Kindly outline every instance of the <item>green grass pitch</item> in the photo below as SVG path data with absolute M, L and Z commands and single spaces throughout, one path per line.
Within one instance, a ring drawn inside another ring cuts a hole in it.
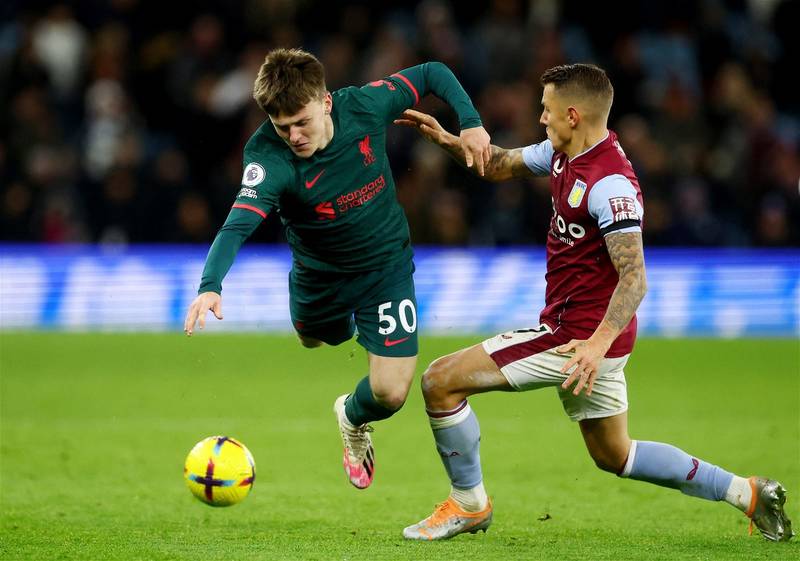
M 800 559 L 800 539 L 788 544 L 769 544 L 756 534 L 748 538 L 746 518 L 731 507 L 687 497 L 678 492 L 611 476 L 596 469 L 585 451 L 577 427 L 565 417 L 553 389 L 521 394 L 499 393 L 472 397 L 471 403 L 481 422 L 485 484 L 495 503 L 494 524 L 486 534 L 460 536 L 443 543 L 406 543 L 400 529 L 428 515 L 435 503 L 445 499 L 449 485 L 436 453 L 416 383 L 404 409 L 390 420 L 376 424 L 377 479 L 371 488 L 361 492 L 348 485 L 340 464 L 341 446 L 331 407 L 336 396 L 350 390 L 367 369 L 363 351 L 352 341 L 337 348 L 305 350 L 289 336 L 199 334 L 190 339 L 178 334 L 59 334 L 1 333 L 0 344 L 0 559 L 208 560 L 339 559 L 365 560 L 548 559 L 574 560 L 667 559 Z M 789 490 L 788 513 L 800 526 L 800 346 L 793 340 L 641 340 L 628 366 L 631 437 L 668 442 L 741 475 L 764 474 L 781 480 Z M 212 509 L 193 498 L 182 481 L 182 463 L 193 443 L 215 433 L 235 436 L 247 444 L 257 461 L 257 480 L 248 500 L 230 509 Z M 423 337 L 419 372 L 430 360 L 480 339 Z

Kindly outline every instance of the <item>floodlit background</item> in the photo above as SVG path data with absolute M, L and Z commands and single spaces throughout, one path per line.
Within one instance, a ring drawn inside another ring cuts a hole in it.
M 495 144 L 510 148 L 541 141 L 539 75 L 554 64 L 590 61 L 607 68 L 617 92 L 610 122 L 638 173 L 645 197 L 645 243 L 649 291 L 638 312 L 641 337 L 627 367 L 632 438 L 668 442 L 741 475 L 765 475 L 780 480 L 790 492 L 786 510 L 798 528 L 800 481 L 800 96 L 796 93 L 800 0 L 451 0 L 399 1 L 225 0 L 3 0 L 0 4 L 0 559 L 215 560 L 409 560 L 496 559 L 749 561 L 799 559 L 800 542 L 773 545 L 747 533 L 747 518 L 729 507 L 597 471 L 553 390 L 477 395 L 469 400 L 481 421 L 481 455 L 496 518 L 488 533 L 435 544 L 407 543 L 399 533 L 445 498 L 449 484 L 434 447 L 417 384 L 401 412 L 376 426 L 377 476 L 369 491 L 355 492 L 341 470 L 341 441 L 330 405 L 368 371 L 356 341 L 310 351 L 297 344 L 289 322 L 287 284 L 290 256 L 278 219 L 270 217 L 244 246 L 224 284 L 224 322 L 209 319 L 206 331 L 188 339 L 181 331 L 183 315 L 197 288 L 206 253 L 240 186 L 242 146 L 264 118 L 250 97 L 253 78 L 268 49 L 301 45 L 324 61 L 330 89 L 373 81 L 410 65 L 436 59 L 449 65 L 471 95 Z M 391 128 L 388 148 L 401 202 L 409 219 L 415 251 L 420 337 L 418 378 L 427 363 L 501 330 L 536 326 L 544 296 L 545 242 L 552 210 L 547 179 L 490 184 L 473 178 L 410 130 Z M 218 433 L 242 439 L 254 454 L 259 473 L 251 497 L 232 509 L 210 509 L 192 498 L 182 480 L 183 459 L 196 441 Z M 455 131 L 453 114 L 431 97 L 420 105 Z
M 66 2 L 28 0 L 4 4 L 0 41 L 0 328 L 175 329 L 197 285 L 205 251 L 228 212 L 241 177 L 241 148 L 264 117 L 251 98 L 252 81 L 267 50 L 279 46 L 300 46 L 316 53 L 326 66 L 329 89 L 359 85 L 421 62 L 437 59 L 451 66 L 474 100 L 495 143 L 506 148 L 541 141 L 539 76 L 547 67 L 586 60 L 607 68 L 616 90 L 611 122 L 639 176 L 646 200 L 645 240 L 652 289 L 641 311 L 643 333 L 659 335 L 800 335 L 800 210 L 799 99 L 791 83 L 799 44 L 791 35 L 800 16 L 797 1 L 759 0 L 616 2 L 610 17 L 605 4 L 564 0 L 457 2 L 325 2 L 270 0 L 199 2 L 147 2 L 140 0 L 93 0 Z M 534 323 L 542 300 L 544 247 L 551 211 L 547 178 L 491 185 L 474 178 L 410 130 L 392 129 L 389 144 L 390 160 L 418 253 L 421 329 L 438 332 L 487 332 Z M 249 241 L 225 284 L 226 329 L 289 330 L 285 284 L 289 264 L 279 220 L 272 216 Z M 421 104 L 455 131 L 453 113 L 431 96 Z

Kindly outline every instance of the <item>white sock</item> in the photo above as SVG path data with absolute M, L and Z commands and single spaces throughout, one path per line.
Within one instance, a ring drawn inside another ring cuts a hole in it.
M 725 501 L 734 506 L 743 512 L 745 512 L 749 509 L 752 497 L 752 489 L 748 479 L 734 475 L 734 476 L 725 496 Z
M 458 489 L 452 486 L 450 496 L 464 511 L 471 512 L 479 512 L 485 509 L 488 503 L 488 498 L 484 488 L 483 481 L 476 486 L 470 489 Z

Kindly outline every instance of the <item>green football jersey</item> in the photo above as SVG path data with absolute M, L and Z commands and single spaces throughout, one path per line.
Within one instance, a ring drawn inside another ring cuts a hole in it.
M 306 159 L 296 156 L 276 132 L 270 120 L 265 121 L 245 145 L 242 184 L 229 217 L 210 250 L 200 290 L 218 290 L 238 247 L 215 249 L 227 231 L 234 232 L 236 223 L 248 220 L 236 212 L 255 213 L 263 219 L 270 214 L 277 214 L 283 222 L 295 262 L 309 269 L 332 272 L 356 272 L 380 269 L 412 257 L 408 224 L 403 210 L 396 198 L 395 185 L 386 152 L 386 128 L 406 109 L 412 107 L 427 93 L 433 93 L 450 104 L 458 115 L 462 129 L 481 126 L 480 119 L 469 98 L 448 68 L 440 63 L 426 63 L 402 71 L 359 88 L 349 87 L 332 92 L 333 137 L 327 146 Z

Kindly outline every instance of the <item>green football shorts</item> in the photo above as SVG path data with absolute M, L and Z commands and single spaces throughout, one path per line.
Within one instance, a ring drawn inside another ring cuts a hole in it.
M 414 263 L 410 260 L 383 270 L 360 273 L 329 273 L 304 269 L 295 264 L 289 275 L 290 312 L 293 325 L 299 334 L 322 341 L 334 346 L 351 339 L 357 328 L 357 342 L 377 356 L 400 357 L 417 356 L 418 350 L 416 301 L 413 279 Z

